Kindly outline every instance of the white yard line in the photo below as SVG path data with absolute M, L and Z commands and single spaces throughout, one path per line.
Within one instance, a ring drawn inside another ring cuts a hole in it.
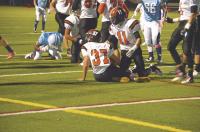
M 12 74 L 4 75 L 0 75 L 0 78 L 6 77 L 10 77 L 21 76 L 27 76 L 38 75 L 42 75 L 55 74 L 60 74 L 73 73 L 79 73 L 83 71 L 64 71 L 62 72 L 48 72 L 38 73 L 34 73 L 20 74 Z M 90 69 L 89 71 L 91 71 Z
M 21 115 L 37 113 L 41 113 L 52 112 L 59 111 L 72 110 L 76 109 L 77 110 L 83 109 L 100 108 L 106 107 L 121 106 L 131 105 L 144 104 L 157 103 L 168 102 L 183 101 L 196 100 L 200 100 L 200 97 L 190 97 L 186 98 L 187 97 L 183 98 L 173 98 L 153 100 L 142 101 L 122 103 L 117 103 L 119 102 L 106 104 L 96 105 L 91 105 L 81 106 L 73 107 L 57 108 L 50 109 L 38 110 L 26 111 L 20 112 L 16 112 L 2 113 L 1 112 L 0 117 L 10 116 Z

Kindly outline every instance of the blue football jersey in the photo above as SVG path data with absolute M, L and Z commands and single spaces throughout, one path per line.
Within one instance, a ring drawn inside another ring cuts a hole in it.
M 42 8 L 46 9 L 47 7 L 48 0 L 37 0 L 37 6 Z
M 41 46 L 45 46 L 50 44 L 49 43 L 48 40 L 49 36 L 53 34 L 55 36 L 55 40 L 54 45 L 56 46 L 60 46 L 61 45 L 63 41 L 63 37 L 61 33 L 55 32 L 43 32 L 40 36 L 38 40 L 38 41 Z
M 163 4 L 161 0 L 142 0 L 142 4 L 144 8 L 144 14 L 145 20 L 150 22 L 153 21 L 161 20 L 161 12 L 162 6 Z

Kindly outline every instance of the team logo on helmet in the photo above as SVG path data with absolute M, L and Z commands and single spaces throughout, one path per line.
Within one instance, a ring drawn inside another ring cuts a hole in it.
M 95 29 L 93 29 L 89 30 L 86 34 L 86 41 L 89 42 L 100 42 L 101 35 L 99 31 Z
M 116 25 L 122 22 L 126 19 L 126 12 L 120 7 L 117 7 L 113 8 L 110 12 L 110 16 L 112 24 Z

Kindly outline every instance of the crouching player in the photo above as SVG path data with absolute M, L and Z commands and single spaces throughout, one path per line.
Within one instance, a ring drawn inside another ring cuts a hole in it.
M 90 29 L 86 34 L 86 39 L 87 43 L 83 45 L 81 50 L 83 57 L 83 75 L 81 79 L 83 82 L 86 78 L 86 77 L 89 65 L 91 63 L 94 76 L 94 77 L 96 81 L 105 82 L 116 81 L 127 82 L 129 81 L 129 77 L 131 74 L 132 73 L 128 72 L 123 73 L 123 78 L 122 76 L 121 69 L 114 65 L 112 61 L 119 64 L 120 63 L 120 59 L 113 54 L 113 50 L 111 47 L 111 46 L 108 41 L 104 42 L 105 43 L 100 43 L 100 36 L 101 36 L 99 31 L 94 29 Z
M 121 57 L 120 68 L 123 73 L 128 70 L 133 59 L 136 65 L 136 69 L 134 70 L 138 75 L 140 79 L 148 79 L 148 74 L 152 73 L 150 72 L 154 72 L 157 74 L 162 74 L 162 72 L 154 65 L 150 66 L 150 68 L 146 69 L 145 68 L 141 47 L 140 48 L 141 42 L 141 38 L 139 32 L 140 28 L 139 23 L 140 22 L 133 18 L 129 19 L 126 19 L 126 14 L 124 10 L 120 7 L 116 7 L 112 9 L 110 13 L 111 18 L 110 35 L 109 41 L 113 43 L 115 45 L 117 44 L 116 39 L 119 41 L 121 53 Z
M 55 32 L 43 32 L 40 36 L 34 47 L 34 51 L 26 55 L 25 54 L 25 59 L 32 59 L 36 60 L 40 59 L 42 53 L 44 52 L 48 52 L 50 56 L 54 59 L 59 60 L 57 59 L 62 59 L 62 57 L 60 53 L 61 49 L 61 45 L 63 41 L 63 37 L 61 33 Z

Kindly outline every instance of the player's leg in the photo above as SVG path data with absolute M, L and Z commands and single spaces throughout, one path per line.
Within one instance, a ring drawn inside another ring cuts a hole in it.
M 157 56 L 157 61 L 160 62 L 161 62 L 162 58 L 162 48 L 160 42 L 160 26 L 159 22 L 153 21 L 152 24 L 151 28 L 152 34 L 152 42 L 155 48 L 156 48 Z
M 74 42 L 72 42 L 71 49 L 71 56 L 72 54 L 71 59 L 71 63 L 80 63 L 80 55 L 81 47 L 78 41 Z
M 176 49 L 177 46 L 182 39 L 183 41 L 183 36 L 181 34 L 181 30 L 183 29 L 186 22 L 184 21 L 185 22 L 180 22 L 178 27 L 174 30 L 170 38 L 171 38 L 168 44 L 168 48 L 167 48 L 171 55 L 177 66 L 181 64 L 181 59 Z
M 152 23 L 146 22 L 144 28 L 144 35 L 145 43 L 147 44 L 147 48 L 149 55 L 148 59 L 145 60 L 149 62 L 154 61 L 153 49 L 152 40 L 152 35 L 150 24 Z
M 4 48 L 5 46 L 5 48 L 8 52 L 7 60 L 8 59 L 10 59 L 14 57 L 15 55 L 15 53 L 13 49 L 12 48 L 4 38 L 0 35 L 0 46 L 1 44 Z
M 45 30 L 46 21 L 47 19 L 46 10 L 43 10 L 42 13 L 42 28 L 41 32 L 44 32 Z
M 200 34 L 200 14 L 198 17 L 197 15 L 196 25 L 197 23 L 196 27 L 197 26 L 195 35 L 194 36 L 193 50 L 195 54 L 194 60 L 195 64 L 195 69 L 193 73 L 194 76 L 198 76 L 196 75 L 200 74 L 200 36 L 199 38 Z
M 185 81 L 184 79 L 181 83 L 185 84 L 186 83 L 192 83 L 193 81 L 193 68 L 194 62 L 193 57 L 192 50 L 193 36 L 195 32 L 194 33 L 195 27 L 194 23 L 189 30 L 188 33 L 188 34 L 185 39 L 185 42 L 183 46 L 183 64 L 187 64 L 188 66 L 187 75 L 185 79 Z
M 38 31 L 37 30 L 37 28 L 40 18 L 40 9 L 38 8 L 36 8 L 35 14 L 36 12 L 36 17 L 34 23 L 34 32 Z
M 126 56 L 127 51 L 125 50 L 121 50 L 121 55 L 120 68 L 122 75 L 123 77 L 124 75 L 122 74 L 125 74 L 127 70 L 128 70 L 131 63 L 131 59 L 133 59 Z

